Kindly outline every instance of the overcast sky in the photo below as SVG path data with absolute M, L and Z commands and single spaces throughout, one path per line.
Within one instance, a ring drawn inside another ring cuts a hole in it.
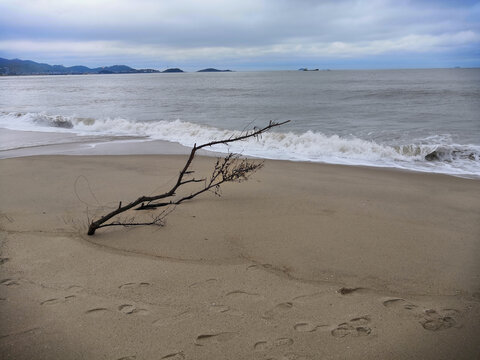
M 159 69 L 178 66 L 190 71 L 206 67 L 230 68 L 235 70 L 296 69 L 300 67 L 339 68 L 388 68 L 480 66 L 480 1 L 454 0 L 324 0 L 136 0 L 0 0 L 0 57 L 28 59 L 52 64 L 97 66 L 123 64 L 138 68 L 147 67 Z

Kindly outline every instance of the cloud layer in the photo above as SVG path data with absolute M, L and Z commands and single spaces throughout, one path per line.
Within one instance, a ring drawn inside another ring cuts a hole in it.
M 108 62 L 130 62 L 128 65 L 161 67 L 175 65 L 191 66 L 235 64 L 238 68 L 280 68 L 329 63 L 332 69 L 337 63 L 347 67 L 390 67 L 398 62 L 395 67 L 410 66 L 428 66 L 445 65 L 480 66 L 480 2 L 472 1 L 339 0 L 333 1 L 297 0 L 244 0 L 240 1 L 148 0 L 26 0 L 22 1 L 2 0 L 0 4 L 0 57 L 20 57 L 69 65 L 82 62 L 88 65 L 104 65 Z

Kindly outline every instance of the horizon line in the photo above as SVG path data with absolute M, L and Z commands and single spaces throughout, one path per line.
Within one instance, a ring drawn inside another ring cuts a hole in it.
M 479 69 L 480 66 L 470 66 L 466 67 L 462 66 L 447 66 L 449 67 L 441 66 L 436 67 L 434 66 L 419 66 L 391 67 L 347 67 L 343 68 L 327 67 L 318 68 L 316 67 L 303 67 L 299 64 L 300 68 L 288 68 L 278 69 L 272 68 L 244 69 L 236 70 L 228 68 L 224 70 L 230 70 L 230 72 L 241 72 L 286 71 L 301 71 L 301 69 L 309 69 L 321 71 L 354 71 L 383 70 L 417 70 L 440 69 Z M 45 64 L 51 66 L 61 66 L 68 68 L 78 66 L 83 66 L 90 69 L 101 68 L 116 66 L 127 66 L 135 70 L 153 70 L 161 72 L 163 71 L 162 69 L 150 67 L 133 67 L 124 63 L 123 64 L 119 62 L 112 65 L 105 65 L 92 67 L 80 64 L 74 65 L 52 64 L 45 62 L 40 62 L 30 59 L 23 59 L 15 57 L 16 58 L 2 58 L 10 61 L 14 60 L 25 61 L 31 61 L 40 64 Z M 172 66 L 170 67 L 161 68 L 167 70 L 176 68 L 181 69 L 184 73 L 197 72 L 200 70 L 183 70 L 180 66 Z M 216 67 L 211 66 L 199 69 L 202 70 Z M 23 76 L 21 75 L 10 75 L 13 76 Z M 189 65 L 187 68 L 191 68 Z

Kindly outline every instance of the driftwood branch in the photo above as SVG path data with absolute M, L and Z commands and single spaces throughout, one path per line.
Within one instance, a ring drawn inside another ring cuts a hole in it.
M 275 127 L 288 123 L 290 121 L 286 121 L 278 123 L 272 121 L 266 126 L 262 128 L 255 128 L 249 131 L 244 131 L 240 136 L 232 136 L 228 138 L 199 145 L 194 145 L 184 166 L 178 176 L 177 180 L 170 190 L 161 194 L 150 196 L 142 196 L 124 206 L 120 200 L 118 208 L 104 215 L 98 219 L 91 221 L 87 235 L 94 235 L 96 230 L 103 227 L 120 226 L 157 225 L 163 225 L 163 220 L 170 211 L 165 211 L 156 216 L 149 222 L 138 222 L 133 219 L 120 221 L 113 219 L 131 209 L 140 210 L 144 210 L 153 209 L 170 205 L 178 205 L 203 193 L 210 191 L 217 195 L 220 195 L 220 186 L 226 182 L 240 182 L 248 179 L 248 177 L 263 166 L 263 163 L 257 163 L 244 159 L 240 159 L 238 155 L 230 153 L 223 158 L 217 159 L 209 179 L 205 178 L 197 179 L 193 177 L 189 179 L 184 178 L 191 175 L 195 172 L 189 169 L 198 150 L 220 144 L 227 144 L 251 138 L 258 138 L 264 133 Z M 165 199 L 174 197 L 181 186 L 188 184 L 195 184 L 197 183 L 204 183 L 203 187 L 187 195 L 165 201 Z

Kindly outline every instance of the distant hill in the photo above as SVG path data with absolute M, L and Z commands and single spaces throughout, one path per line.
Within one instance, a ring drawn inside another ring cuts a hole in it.
M 205 69 L 199 70 L 196 72 L 232 72 L 232 70 L 221 70 L 213 68 L 207 68 Z
M 150 69 L 136 69 L 123 65 L 117 65 L 95 68 L 89 68 L 85 66 L 77 66 L 65 67 L 62 65 L 51 65 L 42 63 L 38 63 L 30 60 L 13 59 L 11 60 L 0 58 L 0 75 L 56 75 L 79 74 L 115 74 L 138 73 L 157 73 L 161 71 Z

